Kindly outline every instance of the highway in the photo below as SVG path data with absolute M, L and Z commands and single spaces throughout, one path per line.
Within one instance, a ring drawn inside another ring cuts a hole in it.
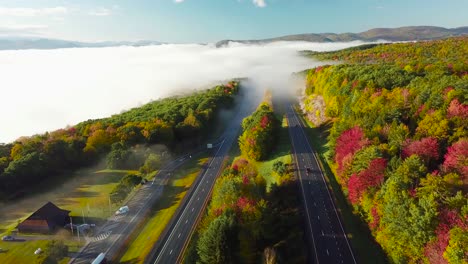
M 197 224 L 198 220 L 204 212 L 205 205 L 210 197 L 209 195 L 217 177 L 222 171 L 224 161 L 232 145 L 237 139 L 242 119 L 253 111 L 247 103 L 242 103 L 241 109 L 231 121 L 223 136 L 224 140 L 217 150 L 204 173 L 201 176 L 200 180 L 195 183 L 193 191 L 190 196 L 182 206 L 181 213 L 172 225 L 167 225 L 166 235 L 160 239 L 155 246 L 152 252 L 145 263 L 161 263 L 168 264 L 181 262 L 182 254 Z
M 307 230 L 309 246 L 309 259 L 311 263 L 357 263 L 346 235 L 341 221 L 320 167 L 315 153 L 309 143 L 303 128 L 304 124 L 299 119 L 292 106 L 287 109 L 287 116 L 290 138 L 292 143 L 297 175 L 299 180 L 300 191 L 303 198 L 305 213 L 305 223 Z
M 101 253 L 106 253 L 106 258 L 111 259 L 119 253 L 123 244 L 127 238 L 133 231 L 140 221 L 142 221 L 155 202 L 160 198 L 172 172 L 186 162 L 190 157 L 189 153 L 174 160 L 166 165 L 155 177 L 155 181 L 146 183 L 134 196 L 130 198 L 127 204 L 130 209 L 128 214 L 116 216 L 111 216 L 103 226 L 99 227 L 99 230 L 94 237 L 85 237 L 87 244 L 70 260 L 69 264 L 89 264 Z

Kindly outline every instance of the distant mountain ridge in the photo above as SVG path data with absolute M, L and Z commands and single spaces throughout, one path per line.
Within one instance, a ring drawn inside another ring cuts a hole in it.
M 72 48 L 95 48 L 106 47 L 129 46 L 139 47 L 142 46 L 157 45 L 164 44 L 161 42 L 148 40 L 134 41 L 136 42 L 128 41 L 121 41 L 115 42 L 111 41 L 97 42 L 87 42 L 71 41 L 55 39 L 41 38 L 15 37 L 0 37 L 0 50 L 14 50 L 37 49 L 49 49 Z
M 343 33 L 339 34 L 333 33 L 304 34 L 290 35 L 280 37 L 256 40 L 223 40 L 216 43 L 216 47 L 226 47 L 230 42 L 234 42 L 246 44 L 263 44 L 281 41 L 295 41 L 318 42 L 344 42 L 360 40 L 363 41 L 374 41 L 378 40 L 397 41 L 429 40 L 445 38 L 453 36 L 458 36 L 468 34 L 468 27 L 448 28 L 429 26 L 408 26 L 410 27 L 388 28 L 376 28 L 360 33 Z

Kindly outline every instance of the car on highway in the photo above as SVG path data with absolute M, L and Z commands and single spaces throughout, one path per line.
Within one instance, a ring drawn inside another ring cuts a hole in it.
M 14 241 L 15 240 L 14 237 L 7 235 L 8 236 L 3 236 L 2 239 L 2 241 Z
M 125 214 L 129 212 L 129 207 L 127 206 L 122 206 L 124 207 L 120 207 L 115 213 L 115 215 L 121 215 Z
M 311 168 L 307 167 L 306 170 L 307 173 L 311 173 L 312 172 Z

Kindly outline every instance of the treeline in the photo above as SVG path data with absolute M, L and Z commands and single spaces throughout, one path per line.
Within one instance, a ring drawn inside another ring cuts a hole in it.
M 92 164 L 112 150 L 111 156 L 107 159 L 109 167 L 117 168 L 126 162 L 130 162 L 128 148 L 138 144 L 163 144 L 172 148 L 184 143 L 184 146 L 196 144 L 208 131 L 213 124 L 217 111 L 221 108 L 226 108 L 234 105 L 234 97 L 238 92 L 239 81 L 232 81 L 224 85 L 220 85 L 208 90 L 197 92 L 189 96 L 168 98 L 152 102 L 145 105 L 111 117 L 83 122 L 72 127 L 30 137 L 22 137 L 11 144 L 0 144 L 0 199 L 12 198 L 21 194 L 21 190 L 25 190 L 44 180 L 53 178 L 73 169 Z M 132 164 L 138 168 L 142 164 Z
M 252 160 L 258 161 L 265 160 L 274 148 L 277 138 L 280 124 L 273 111 L 271 104 L 271 102 L 266 101 L 261 103 L 255 112 L 250 116 L 244 119 L 242 123 L 243 132 L 239 139 L 239 144 L 242 155 Z M 272 96 L 267 94 L 266 97 Z
M 272 173 L 276 173 L 282 179 L 278 185 L 273 185 L 268 193 L 265 179 L 258 172 L 255 156 L 251 158 L 243 155 L 231 164 L 216 181 L 207 213 L 202 220 L 197 233 L 197 239 L 187 255 L 184 263 L 263 263 L 305 263 L 305 256 L 302 239 L 301 219 L 298 208 L 299 204 L 296 193 L 297 188 L 291 176 L 292 172 L 287 165 L 281 162 L 276 162 L 272 167 Z M 270 122 L 265 122 L 274 127 L 273 123 L 278 121 L 274 115 L 270 116 L 271 106 L 267 103 L 262 103 L 252 115 L 244 120 L 244 133 L 250 131 L 254 127 L 267 131 L 268 135 L 256 134 L 265 137 L 275 138 L 276 131 L 262 126 L 262 120 L 264 116 L 268 116 Z M 263 152 L 268 156 L 268 152 Z
M 387 253 L 391 263 L 468 263 L 468 104 L 468 36 L 438 41 L 384 45 L 322 54 L 320 58 L 328 59 L 333 58 L 344 60 L 351 64 L 319 67 L 308 71 L 305 106 L 307 113 L 323 112 L 332 124 L 329 137 L 329 160 L 333 163 L 336 177 L 357 214 L 367 223 L 376 240 Z M 317 98 L 325 102 L 325 108 L 317 109 Z

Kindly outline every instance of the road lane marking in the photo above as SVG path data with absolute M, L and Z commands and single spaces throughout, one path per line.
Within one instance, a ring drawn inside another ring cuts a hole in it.
M 318 214 L 317 217 L 319 221 L 320 219 L 320 218 Z
M 328 257 L 330 254 L 327 248 L 327 253 Z
M 180 238 L 181 234 L 182 233 L 179 233 L 178 238 Z
M 169 254 L 171 255 L 173 251 L 172 249 Z

